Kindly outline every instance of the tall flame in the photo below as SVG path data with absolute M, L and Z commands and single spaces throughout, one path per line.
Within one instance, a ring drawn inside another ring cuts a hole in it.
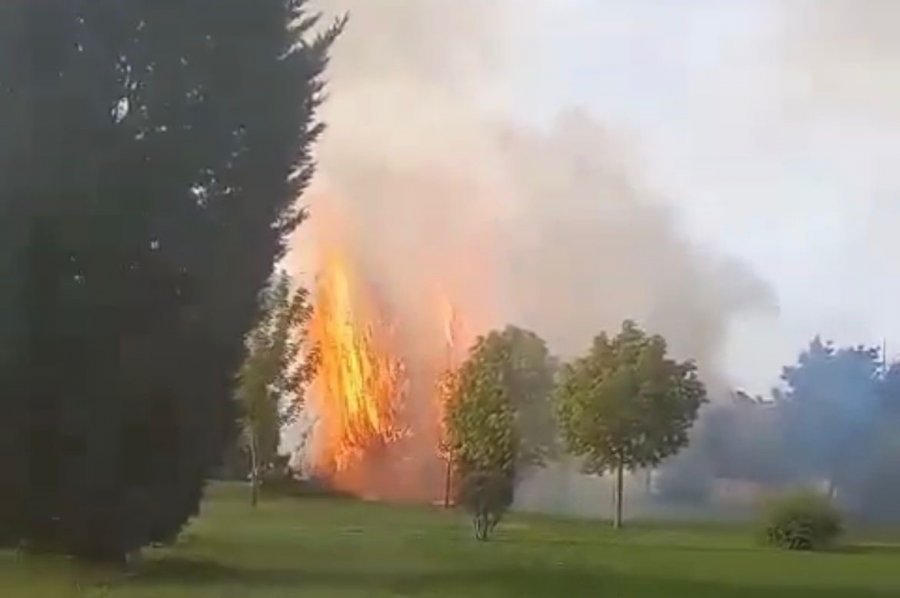
M 467 295 L 472 268 L 466 268 L 463 277 L 457 261 L 472 264 L 467 255 L 454 255 L 452 260 L 420 270 L 401 270 L 380 255 L 361 252 L 356 235 L 358 228 L 350 216 L 342 212 L 336 195 L 317 205 L 315 240 L 309 263 L 316 273 L 312 288 L 314 310 L 309 326 L 309 336 L 317 351 L 317 375 L 307 395 L 312 426 L 298 450 L 304 471 L 327 481 L 333 487 L 369 498 L 388 500 L 434 500 L 442 496 L 445 485 L 443 414 L 446 400 L 440 384 L 462 364 L 473 339 L 472 327 L 483 328 L 485 323 L 473 318 L 471 296 Z
M 355 278 L 348 263 L 337 249 L 329 249 L 325 253 L 315 291 L 315 309 L 310 326 L 311 337 L 319 352 L 319 371 L 312 395 L 319 418 L 315 462 L 320 474 L 331 475 L 344 471 L 371 449 L 395 441 L 402 433 L 397 414 L 402 399 L 403 385 L 403 363 L 392 355 L 389 346 L 390 328 L 376 311 L 374 303 L 366 294 L 360 280 Z

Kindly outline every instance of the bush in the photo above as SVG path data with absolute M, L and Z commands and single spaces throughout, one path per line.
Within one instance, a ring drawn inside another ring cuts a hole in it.
M 801 492 L 777 499 L 770 504 L 765 513 L 764 533 L 766 542 L 771 545 L 790 550 L 815 550 L 827 547 L 842 533 L 842 518 L 840 513 L 825 497 L 813 492 Z
M 459 491 L 459 502 L 472 515 L 475 538 L 480 541 L 486 541 L 490 534 L 499 523 L 513 500 L 513 481 L 512 476 L 505 472 L 473 472 L 464 476 Z

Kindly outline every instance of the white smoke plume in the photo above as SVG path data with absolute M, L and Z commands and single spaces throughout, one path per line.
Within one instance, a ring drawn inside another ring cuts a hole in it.
M 510 323 L 533 329 L 564 359 L 582 353 L 600 330 L 614 331 L 629 317 L 666 336 L 677 356 L 696 358 L 711 389 L 722 392 L 729 383 L 720 372 L 722 349 L 732 317 L 747 310 L 774 310 L 775 300 L 767 285 L 742 263 L 695 246 L 681 231 L 676 201 L 662 201 L 641 177 L 640 140 L 604 125 L 587 111 L 565 108 L 551 123 L 522 122 L 506 73 L 521 73 L 521 61 L 529 59 L 529 40 L 540 34 L 536 20 L 542 1 L 488 2 L 477 0 L 320 0 L 315 4 L 329 16 L 350 12 L 349 26 L 335 47 L 323 117 L 328 127 L 318 149 L 319 169 L 315 184 L 304 200 L 310 204 L 312 217 L 295 239 L 294 267 L 312 277 L 315 271 L 314 238 L 331 233 L 333 213 L 340 213 L 342 242 L 410 337 L 434 333 L 433 289 L 440 288 L 452 298 L 461 314 L 478 332 Z
M 638 154 L 640 142 L 606 129 L 585 111 L 564 109 L 556 121 L 545 125 L 523 124 L 514 118 L 504 74 L 516 60 L 524 59 L 529 37 L 541 33 L 526 26 L 542 3 L 535 0 L 521 2 L 320 0 L 317 4 L 328 15 L 350 12 L 350 25 L 334 52 L 327 103 L 322 116 L 329 127 L 320 145 L 318 186 L 310 193 L 313 217 L 307 228 L 315 229 L 318 202 L 338 203 L 351 221 L 350 237 L 355 250 L 393 301 L 416 314 L 424 292 L 435 278 L 449 278 L 465 305 L 490 325 L 516 323 L 533 328 L 566 357 L 586 349 L 594 333 L 619 326 L 623 318 L 635 318 L 667 336 L 678 354 L 697 358 L 712 370 L 731 315 L 743 310 L 775 304 L 766 286 L 741 264 L 696 248 L 680 231 L 678 215 L 643 185 Z M 296 240 L 301 252 L 308 230 Z

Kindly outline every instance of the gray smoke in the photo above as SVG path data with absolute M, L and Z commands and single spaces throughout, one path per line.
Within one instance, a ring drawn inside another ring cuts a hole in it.
M 632 318 L 665 335 L 677 356 L 696 358 L 716 397 L 729 385 L 719 363 L 732 319 L 750 310 L 773 310 L 776 302 L 769 288 L 746 265 L 693 244 L 681 229 L 677 198 L 662 198 L 643 181 L 639 139 L 604 125 L 587 111 L 565 108 L 551 123 L 522 122 L 513 108 L 516 101 L 503 75 L 528 56 L 529 40 L 540 33 L 531 23 L 541 1 L 497 2 L 446 0 L 319 0 L 327 15 L 350 12 L 350 24 L 335 49 L 324 118 L 329 127 L 319 147 L 319 176 L 308 198 L 313 216 L 296 240 L 295 268 L 311 274 L 315 265 L 309 249 L 317 233 L 317 215 L 337 209 L 344 214 L 344 240 L 355 262 L 378 287 L 381 297 L 413 328 L 428 329 L 435 312 L 427 297 L 436 284 L 446 290 L 477 331 L 511 322 L 535 330 L 564 359 L 585 351 L 596 332 L 618 328 L 623 319 Z M 542 477 L 522 493 L 529 508 L 558 508 L 559 482 Z M 576 503 L 595 504 L 603 500 L 576 475 L 549 472 L 566 479 Z
M 325 14 L 351 13 L 351 25 L 335 50 L 324 117 L 329 128 L 321 144 L 319 186 L 311 195 L 314 229 L 316 202 L 340 203 L 353 220 L 352 240 L 362 259 L 410 297 L 394 299 L 401 303 L 422 298 L 418 291 L 435 273 L 435 265 L 459 278 L 489 274 L 469 302 L 491 304 L 493 324 L 515 322 L 535 329 L 566 358 L 585 349 L 596 331 L 617 327 L 623 318 L 633 317 L 667 336 L 678 355 L 697 358 L 712 374 L 731 317 L 745 310 L 775 306 L 771 292 L 746 265 L 695 246 L 681 231 L 676 199 L 667 201 L 645 185 L 640 165 L 639 140 L 607 128 L 584 110 L 563 109 L 553 123 L 521 123 L 512 116 L 504 73 L 536 33 L 523 24 L 542 7 L 541 1 L 503 2 L 319 0 Z

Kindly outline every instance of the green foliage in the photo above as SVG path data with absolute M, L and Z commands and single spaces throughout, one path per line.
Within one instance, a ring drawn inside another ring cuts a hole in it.
M 553 385 L 554 365 L 544 342 L 536 334 L 513 327 L 508 327 L 501 332 L 494 331 L 478 340 L 461 368 L 447 379 L 443 394 L 448 397 L 445 423 L 450 447 L 458 461 L 467 468 L 486 471 L 493 470 L 513 471 L 519 466 L 542 464 L 552 451 L 555 438 L 552 407 L 550 400 Z
M 306 288 L 291 289 L 291 278 L 284 272 L 279 272 L 264 292 L 261 299 L 262 309 L 260 319 L 247 338 L 247 355 L 239 372 L 236 396 L 240 404 L 242 436 L 243 443 L 251 459 L 251 478 L 254 485 L 254 502 L 260 476 L 271 469 L 278 455 L 282 427 L 293 421 L 303 401 L 305 388 L 314 375 L 317 362 L 316 350 L 307 345 L 306 325 L 312 313 Z
M 665 458 L 676 453 L 688 443 L 688 433 L 702 404 L 706 402 L 705 388 L 698 378 L 695 365 L 691 362 L 677 362 L 666 357 L 666 343 L 661 336 L 648 336 L 632 322 L 625 322 L 619 335 L 611 340 L 604 333 L 596 338 L 589 355 L 565 367 L 556 397 L 561 430 L 571 453 L 585 458 L 585 470 L 591 473 L 606 473 L 621 465 L 630 470 L 656 465 Z
M 553 364 L 545 345 L 535 334 L 509 326 L 502 332 L 495 331 L 478 339 L 468 358 L 459 371 L 446 376 L 440 390 L 445 399 L 444 424 L 445 433 L 444 448 L 452 457 L 458 479 L 463 480 L 458 492 L 461 502 L 471 505 L 490 505 L 491 520 L 499 521 L 498 513 L 507 508 L 512 499 L 512 484 L 524 467 L 542 464 L 551 451 L 554 434 L 550 397 L 553 381 Z M 506 480 L 509 485 L 509 501 L 495 500 L 501 494 L 499 480 Z M 478 513 L 486 512 L 481 506 L 472 511 L 476 517 L 476 529 L 493 530 L 493 524 L 478 528 Z M 482 499 L 474 495 L 482 491 L 488 494 Z
M 824 548 L 832 544 L 842 532 L 842 516 L 826 497 L 814 492 L 805 491 L 786 496 L 774 501 L 768 506 L 764 515 L 763 531 L 766 543 L 790 550 L 814 550 Z
M 316 34 L 316 19 L 303 0 L 202 0 L 172 3 L 155 0 L 11 0 L 0 9 L 0 323 L 0 538 L 98 559 L 115 559 L 150 542 L 171 539 L 197 510 L 205 479 L 234 433 L 233 377 L 244 355 L 244 337 L 258 314 L 257 300 L 292 231 L 306 214 L 296 202 L 313 174 L 312 145 L 322 128 L 314 116 L 321 99 L 323 70 L 340 25 Z
M 508 363 L 504 378 L 515 409 L 515 427 L 521 442 L 517 475 L 521 476 L 526 467 L 542 466 L 558 452 L 557 441 L 557 430 L 552 401 L 557 365 L 556 360 L 551 356 L 544 340 L 533 332 L 510 326 L 501 333 L 501 337 L 508 348 Z
M 557 411 L 562 434 L 571 453 L 584 459 L 583 465 L 585 472 L 598 474 L 617 472 L 617 525 L 621 524 L 621 486 L 622 470 L 635 470 L 656 465 L 688 444 L 688 434 L 706 397 L 705 388 L 698 378 L 695 365 L 691 362 L 678 362 L 666 357 L 666 343 L 661 336 L 648 336 L 632 322 L 626 321 L 618 335 L 610 340 L 604 333 L 597 337 L 589 354 L 564 368 L 556 395 Z

